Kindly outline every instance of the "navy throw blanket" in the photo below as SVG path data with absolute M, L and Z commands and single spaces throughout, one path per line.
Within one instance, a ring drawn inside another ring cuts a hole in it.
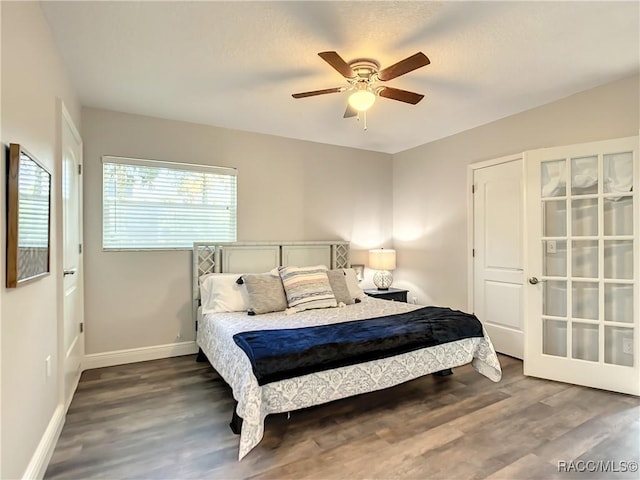
M 471 337 L 483 337 L 482 325 L 476 316 L 447 308 L 430 306 L 421 308 L 410 312 L 363 320 L 358 320 L 335 324 L 299 328 L 242 332 L 234 335 L 233 340 L 248 356 L 259 385 L 316 372 L 374 360 Z

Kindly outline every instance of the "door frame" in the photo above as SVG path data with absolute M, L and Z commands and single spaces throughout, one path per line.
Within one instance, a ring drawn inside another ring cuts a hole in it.
M 496 158 L 472 163 L 467 166 L 467 273 L 468 311 L 474 312 L 475 283 L 474 282 L 475 273 L 474 268 L 474 256 L 473 252 L 475 227 L 474 222 L 474 195 L 473 191 L 475 170 L 515 161 L 522 160 L 523 169 L 522 174 L 522 193 L 523 195 L 522 210 L 523 219 L 525 214 L 526 204 L 525 200 L 527 192 L 526 180 L 524 176 L 524 153 L 518 153 Z M 523 278 L 526 279 L 528 268 L 526 254 L 528 246 L 527 241 L 527 229 L 526 222 L 523 222 Z M 526 324 L 526 299 L 523 297 L 523 335 Z
M 66 414 L 73 397 L 73 393 L 66 399 L 66 367 L 65 363 L 66 353 L 64 342 L 65 317 L 64 304 L 64 279 L 63 275 L 64 263 L 64 235 L 62 186 L 63 178 L 63 133 L 64 123 L 67 124 L 80 145 L 81 151 L 83 150 L 83 142 L 75 123 L 61 98 L 57 98 L 57 154 L 56 163 L 58 172 L 56 184 L 56 234 L 57 242 L 56 253 L 58 266 L 57 271 L 57 330 L 58 370 L 57 375 L 58 387 L 58 404 L 62 406 Z M 82 338 L 79 372 L 70 391 L 75 392 L 83 369 L 84 351 L 84 338 Z M 79 275 L 78 282 L 79 294 L 82 299 L 84 294 L 83 281 L 83 255 L 81 252 L 79 260 Z M 83 238 L 82 217 L 83 216 L 82 201 L 78 205 L 80 219 L 79 232 L 80 242 Z M 79 180 L 80 199 L 82 199 L 82 176 Z M 84 324 L 84 315 L 83 308 L 80 308 L 81 320 Z

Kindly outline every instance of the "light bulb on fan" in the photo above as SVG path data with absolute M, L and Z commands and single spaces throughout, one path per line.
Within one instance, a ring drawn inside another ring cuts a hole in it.
M 356 91 L 352 93 L 349 97 L 348 102 L 355 110 L 363 112 L 367 110 L 374 104 L 376 96 L 371 89 L 365 82 L 361 82 L 356 85 Z

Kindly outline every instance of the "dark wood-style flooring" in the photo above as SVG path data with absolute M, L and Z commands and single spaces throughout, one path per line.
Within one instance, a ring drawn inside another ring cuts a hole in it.
M 501 383 L 493 383 L 467 366 L 455 369 L 452 377 L 429 376 L 389 389 L 295 412 L 267 417 L 264 439 L 244 460 L 237 462 L 238 438 L 228 427 L 233 405 L 231 391 L 207 363 L 195 363 L 195 355 L 84 371 L 45 479 L 196 479 L 270 478 L 275 479 L 393 479 L 469 479 L 638 478 L 638 473 L 624 472 L 623 462 L 640 461 L 640 398 L 522 376 L 522 361 L 500 356 L 504 374 Z M 570 468 L 597 470 L 593 472 L 558 472 L 558 461 Z

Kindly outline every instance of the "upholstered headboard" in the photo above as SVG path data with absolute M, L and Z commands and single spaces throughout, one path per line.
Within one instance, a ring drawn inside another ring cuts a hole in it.
M 330 269 L 350 267 L 350 244 L 346 241 L 303 241 L 299 242 L 237 242 L 233 243 L 197 242 L 193 244 L 193 269 L 192 284 L 193 318 L 197 322 L 197 312 L 200 302 L 199 278 L 203 275 L 209 273 L 263 273 L 280 266 L 294 266 L 325 265 Z

